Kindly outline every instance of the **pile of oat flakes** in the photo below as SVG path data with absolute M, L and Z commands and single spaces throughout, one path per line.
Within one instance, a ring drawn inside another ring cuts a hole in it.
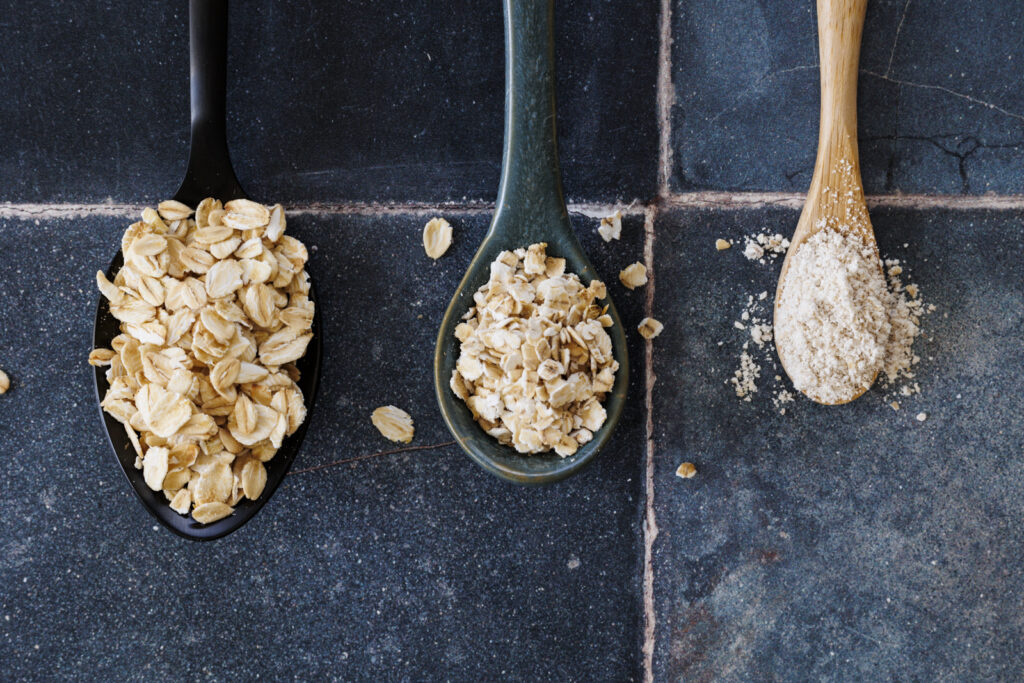
M 123 424 L 137 454 L 136 464 L 150 489 L 163 492 L 174 511 L 206 524 L 228 516 L 243 498 L 258 499 L 268 479 L 264 463 L 272 459 L 286 436 L 295 432 L 305 419 L 306 409 L 294 362 L 303 356 L 312 337 L 314 303 L 308 298 L 310 283 L 304 267 L 309 255 L 303 243 L 285 234 L 285 218 L 282 206 L 267 207 L 249 200 L 219 201 L 208 197 L 193 210 L 180 202 L 169 201 L 143 211 L 142 220 L 129 226 L 122 239 L 124 264 L 112 282 L 100 271 L 96 281 L 121 329 L 108 348 L 95 349 L 88 359 L 93 366 L 105 366 L 109 388 L 100 406 Z
M 590 441 L 608 417 L 602 402 L 614 385 L 618 362 L 614 359 L 611 339 L 604 329 L 614 324 L 605 309 L 595 302 L 606 297 L 605 284 L 595 279 L 585 288 L 575 274 L 565 272 L 566 260 L 547 256 L 545 243 L 501 253 L 491 265 L 490 280 L 474 294 L 474 304 L 454 332 L 460 343 L 460 355 L 450 381 L 452 391 L 467 404 L 474 418 L 490 436 L 522 453 L 540 453 L 551 449 L 565 458 Z

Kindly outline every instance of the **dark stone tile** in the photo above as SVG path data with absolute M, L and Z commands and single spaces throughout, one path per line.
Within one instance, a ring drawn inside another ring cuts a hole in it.
M 187 542 L 156 526 L 130 492 L 103 437 L 87 364 L 95 296 L 92 274 L 107 263 L 126 218 L 94 216 L 78 219 L 0 222 L 0 251 L 20 257 L 0 260 L 0 364 L 14 382 L 0 409 L 4 477 L 0 477 L 0 657 L 7 678 L 24 679 L 290 678 L 364 680 L 636 680 L 639 669 L 639 547 L 641 470 L 644 450 L 642 346 L 633 334 L 633 397 L 611 446 L 581 475 L 551 488 L 518 488 L 485 474 L 455 447 L 387 456 L 288 477 L 272 501 L 247 526 L 225 539 L 205 544 Z M 435 264 L 421 252 L 422 216 L 300 215 L 289 226 L 314 249 L 310 268 L 318 280 L 325 335 L 325 370 L 318 403 L 296 470 L 392 448 L 368 421 L 372 409 L 388 402 L 407 408 L 416 419 L 416 445 L 450 441 L 433 399 L 431 362 L 438 320 L 487 223 L 488 215 L 451 214 L 457 235 L 451 252 Z M 643 217 L 627 219 L 622 242 L 613 249 L 596 238 L 594 220 L 574 216 L 598 268 L 611 282 L 620 267 L 642 255 Z M 643 292 L 623 293 L 615 286 L 616 300 L 628 325 L 642 318 Z
M 860 151 L 866 190 L 871 193 L 1018 193 L 1024 138 L 1024 92 L 1018 64 L 1024 59 L 1024 35 L 1020 30 L 1020 11 L 1013 3 L 991 0 L 967 4 L 947 0 L 926 4 L 895 0 L 869 2 L 862 49 L 859 101 Z M 736 190 L 803 191 L 809 186 L 817 141 L 819 95 L 816 20 L 813 3 L 702 2 L 674 2 L 673 76 L 676 98 L 672 116 L 674 160 L 672 185 L 675 190 Z
M 238 176 L 254 195 L 287 202 L 332 201 L 492 201 L 498 185 L 503 125 L 503 33 L 500 3 L 459 2 L 410 4 L 401 2 L 275 3 L 266 0 L 235 5 L 231 15 L 229 62 L 229 137 Z M 7 180 L 0 201 L 149 201 L 173 193 L 183 173 L 188 143 L 188 41 L 186 3 L 140 5 L 110 0 L 86 8 L 73 3 L 49 2 L 17 5 L 0 28 L 0 91 L 18 94 L 0 103 L 0 129 L 5 131 L 7 153 L 0 157 L 0 174 Z M 657 148 L 655 101 L 658 8 L 652 2 L 639 9 L 625 0 L 602 2 L 558 3 L 557 18 L 561 149 L 567 196 L 592 201 L 646 199 L 655 193 Z
M 737 248 L 717 253 L 713 240 L 765 229 L 790 233 L 799 215 L 794 210 L 756 209 L 718 212 L 677 210 L 657 222 L 655 312 L 667 326 L 655 345 L 655 505 L 660 532 L 655 547 L 657 634 L 655 680 L 1018 680 L 1024 675 L 1021 558 L 1024 541 L 1019 522 L 1024 512 L 1019 494 L 1024 453 L 1024 406 L 1019 377 L 1024 364 L 1024 282 L 1019 255 L 1024 247 L 1020 212 L 874 210 L 882 252 L 904 260 L 927 301 L 936 305 L 919 340 L 921 396 L 902 400 L 903 409 L 894 413 L 877 387 L 848 407 L 822 407 L 800 399 L 780 416 L 765 395 L 744 404 L 724 382 L 736 367 L 744 334 L 732 328 L 749 294 L 774 290 L 779 264 L 764 266 L 746 261 Z M 698 477 L 681 481 L 673 470 L 686 459 L 697 463 Z M 920 410 L 929 414 L 926 423 L 913 419 Z

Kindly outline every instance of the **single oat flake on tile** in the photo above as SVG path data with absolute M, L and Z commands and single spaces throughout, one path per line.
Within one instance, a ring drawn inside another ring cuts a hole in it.
M 638 331 L 645 339 L 650 340 L 658 336 L 662 331 L 664 327 L 661 322 L 653 318 L 647 317 L 642 320 L 638 326 Z
M 396 442 L 410 443 L 414 436 L 414 427 L 412 418 L 408 413 L 394 406 L 389 405 L 380 407 L 374 410 L 371 416 L 371 421 L 384 437 Z
M 423 232 L 423 243 L 426 254 L 433 259 L 439 259 L 448 249 L 452 243 L 452 227 L 445 219 L 437 217 L 430 220 L 425 226 Z
M 641 263 L 637 262 L 628 266 L 620 272 L 619 277 L 622 284 L 631 290 L 644 285 L 648 280 L 646 267 Z
M 680 464 L 676 471 L 676 475 L 681 478 L 688 479 L 693 478 L 697 473 L 695 465 L 691 462 L 685 462 Z
M 617 211 L 612 215 L 601 219 L 598 231 L 604 241 L 609 242 L 613 239 L 618 240 L 621 236 L 621 211 Z

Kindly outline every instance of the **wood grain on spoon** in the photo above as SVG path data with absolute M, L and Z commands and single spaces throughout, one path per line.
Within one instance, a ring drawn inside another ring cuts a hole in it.
M 792 257 L 803 242 L 818 231 L 826 227 L 858 235 L 874 252 L 880 271 L 881 263 L 862 188 L 857 138 L 857 80 L 859 57 L 867 0 L 817 0 L 821 99 L 818 149 L 815 167 L 807 198 L 781 270 L 775 301 L 776 315 Z M 849 398 L 845 403 L 856 399 L 866 391 L 866 386 Z M 826 403 L 817 397 L 807 394 L 815 402 Z

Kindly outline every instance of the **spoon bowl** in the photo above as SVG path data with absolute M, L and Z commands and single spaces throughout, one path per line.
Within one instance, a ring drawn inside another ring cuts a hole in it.
M 174 198 L 194 208 L 202 199 L 212 196 L 225 202 L 247 197 L 234 173 L 228 152 L 225 127 L 226 87 L 227 0 L 190 0 L 191 125 L 191 144 L 187 172 Z M 295 363 L 301 375 L 299 382 L 307 411 L 306 419 L 292 435 L 286 437 L 272 459 L 266 463 L 267 481 L 261 494 L 256 500 L 242 499 L 231 515 L 209 524 L 201 524 L 172 510 L 162 492 L 151 490 L 145 482 L 142 470 L 135 468 L 136 453 L 122 424 L 100 407 L 99 411 L 110 443 L 119 464 L 143 506 L 162 524 L 178 535 L 193 540 L 213 540 L 235 531 L 252 518 L 269 500 L 287 473 L 302 444 L 311 416 L 318 389 L 322 354 L 322 326 L 315 285 L 311 276 L 309 298 L 317 308 L 312 323 L 313 336 L 303 357 Z M 113 338 L 120 333 L 120 322 L 110 314 L 107 299 L 100 297 L 94 324 L 93 348 L 110 348 Z M 97 367 L 94 374 L 97 400 L 101 402 L 109 387 L 105 368 Z M 123 254 L 118 251 L 105 274 L 111 282 L 123 265 Z
M 614 325 L 607 329 L 619 367 L 614 385 L 603 404 L 608 418 L 589 443 L 583 445 L 571 456 L 563 458 L 553 452 L 525 455 L 489 436 L 475 421 L 466 404 L 453 393 L 448 385 L 459 354 L 459 344 L 453 330 L 473 304 L 473 294 L 488 281 L 490 265 L 501 252 L 544 242 L 549 256 L 566 258 L 566 273 L 576 273 L 586 287 L 597 275 L 573 231 L 563 197 L 557 151 L 553 43 L 553 0 L 504 0 L 506 54 L 506 98 L 503 166 L 496 210 L 488 232 L 450 302 L 439 330 L 434 358 L 435 392 L 444 420 L 461 447 L 479 465 L 500 478 L 520 484 L 544 484 L 564 479 L 586 466 L 609 440 L 625 404 L 629 373 L 626 339 L 622 322 L 610 298 L 604 300 Z
M 880 273 L 882 266 L 863 191 L 858 150 L 856 101 L 858 64 L 867 0 L 818 0 L 817 5 L 819 39 L 821 96 L 818 153 L 808 195 L 781 269 L 775 300 L 775 316 L 778 321 L 780 300 L 793 257 L 804 242 L 820 230 L 827 229 L 838 230 L 848 237 L 859 239 L 872 251 Z M 808 397 L 818 403 L 836 405 L 850 402 L 861 396 L 867 389 L 862 387 L 846 400 L 830 403 L 817 396 L 804 392 Z M 787 374 L 793 375 L 786 366 L 784 348 L 779 346 L 779 338 L 776 334 L 775 341 L 779 357 Z
M 281 447 L 270 461 L 266 462 L 267 480 L 262 493 L 256 500 L 244 499 L 237 504 L 233 514 L 210 524 L 201 524 L 172 510 L 162 492 L 150 489 L 143 479 L 143 471 L 135 468 L 136 453 L 122 424 L 111 415 L 99 408 L 109 443 L 120 466 L 141 503 L 158 521 L 178 535 L 193 540 L 214 540 L 235 531 L 247 522 L 265 505 L 283 480 L 300 449 L 308 426 L 317 394 L 322 356 L 322 332 L 320 314 L 314 316 L 312 327 L 313 337 L 309 344 L 305 356 L 295 363 L 301 374 L 298 384 L 302 390 L 307 410 L 307 418 L 293 434 L 285 438 Z M 120 331 L 120 322 L 110 314 L 107 301 L 102 297 L 97 307 L 93 337 L 93 348 L 110 348 L 111 341 Z M 94 374 L 97 401 L 101 401 L 109 388 L 105 367 L 96 367 Z M 123 256 L 119 251 L 106 271 L 107 278 L 112 281 L 123 264 Z M 310 301 L 317 301 L 314 281 L 310 278 Z

